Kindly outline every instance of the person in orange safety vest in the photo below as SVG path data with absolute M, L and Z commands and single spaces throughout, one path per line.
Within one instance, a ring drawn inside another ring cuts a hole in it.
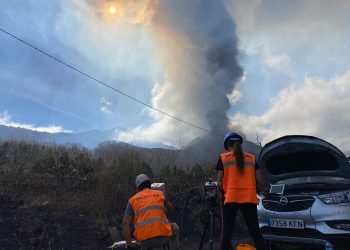
M 259 204 L 257 197 L 257 181 L 260 181 L 260 177 L 254 155 L 242 151 L 243 138 L 238 134 L 234 132 L 229 132 L 224 139 L 224 148 L 228 151 L 220 155 L 216 168 L 218 175 L 217 181 L 219 190 L 223 192 L 222 227 L 219 250 L 226 250 L 230 249 L 231 237 L 234 229 L 235 221 L 238 209 L 242 212 L 255 245 L 258 250 L 265 250 L 264 241 L 261 233 L 259 227 L 257 212 L 257 204 Z
M 176 223 L 170 223 L 167 218 L 166 212 L 172 212 L 173 208 L 172 204 L 166 199 L 163 192 L 158 190 L 151 190 L 151 181 L 145 174 L 141 174 L 136 177 L 135 182 L 138 192 L 128 200 L 128 203 L 124 215 L 123 221 L 122 223 L 123 235 L 126 241 L 127 246 L 132 248 L 136 247 L 131 238 L 131 222 L 133 221 L 134 234 L 133 234 L 137 242 L 137 245 L 141 245 L 142 248 L 156 248 L 164 245 L 171 240 L 171 245 L 172 249 L 179 250 L 179 228 Z

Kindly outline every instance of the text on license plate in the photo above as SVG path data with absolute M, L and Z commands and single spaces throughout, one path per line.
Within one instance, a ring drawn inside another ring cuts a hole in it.
M 284 219 L 270 219 L 270 226 L 276 228 L 287 228 L 300 229 L 304 229 L 304 221 L 302 220 Z

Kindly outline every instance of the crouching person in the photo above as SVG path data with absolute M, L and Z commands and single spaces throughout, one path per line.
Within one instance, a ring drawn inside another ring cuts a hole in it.
M 135 182 L 138 192 L 128 200 L 128 203 L 125 211 L 122 225 L 123 233 L 127 246 L 134 248 L 139 245 L 143 248 L 157 248 L 165 245 L 170 241 L 173 250 L 179 250 L 179 226 L 175 223 L 169 223 L 166 213 L 172 213 L 173 207 L 171 203 L 165 199 L 164 193 L 158 190 L 151 190 L 151 181 L 145 174 L 141 174 L 136 177 Z M 131 239 L 131 223 L 133 219 L 134 236 L 137 242 L 136 245 Z

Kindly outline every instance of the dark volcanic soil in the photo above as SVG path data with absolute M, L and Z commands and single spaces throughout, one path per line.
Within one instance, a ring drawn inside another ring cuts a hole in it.
M 97 227 L 95 223 L 89 221 L 88 216 L 81 211 L 70 211 L 52 212 L 48 203 L 38 206 L 27 207 L 22 204 L 12 204 L 6 199 L 3 196 L 0 202 L 0 249 L 105 249 L 110 242 L 108 234 L 101 233 L 101 229 Z

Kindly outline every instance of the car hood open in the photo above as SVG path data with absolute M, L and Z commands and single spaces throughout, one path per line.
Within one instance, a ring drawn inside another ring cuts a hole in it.
M 317 137 L 301 135 L 291 135 L 287 136 L 281 137 L 266 144 L 262 149 L 258 158 L 258 163 L 261 169 L 264 180 L 269 183 L 273 183 L 277 181 L 297 177 L 314 176 L 318 175 L 323 176 L 334 176 L 350 178 L 350 164 L 344 153 L 333 145 Z

